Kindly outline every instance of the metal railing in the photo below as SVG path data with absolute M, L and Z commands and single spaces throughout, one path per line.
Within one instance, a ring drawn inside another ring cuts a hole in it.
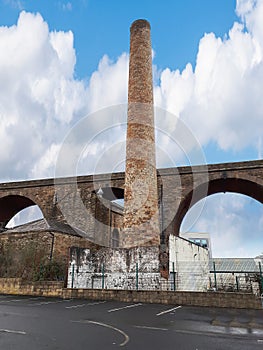
M 70 266 L 68 276 L 68 288 L 106 289 L 141 290 L 158 290 L 181 291 L 215 291 L 252 293 L 260 295 L 261 291 L 259 285 L 260 277 L 258 273 L 243 273 L 219 272 L 214 268 L 211 272 L 209 263 L 205 262 L 193 262 L 182 261 L 178 262 L 170 262 L 170 268 L 165 279 L 160 272 L 159 266 L 155 263 L 150 262 L 141 264 L 137 262 L 128 267 L 114 266 L 114 270 L 112 264 L 108 267 L 106 263 L 82 265 L 78 266 L 73 262 Z

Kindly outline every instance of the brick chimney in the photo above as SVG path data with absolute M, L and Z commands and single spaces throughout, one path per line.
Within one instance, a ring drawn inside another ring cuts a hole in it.
M 153 96 L 152 67 L 152 54 L 150 32 L 150 24 L 145 20 L 140 19 L 135 21 L 131 26 L 130 31 L 130 50 L 129 73 L 128 100 L 128 117 L 127 130 L 126 153 L 125 187 L 124 196 L 124 226 L 122 243 L 123 247 L 147 246 L 160 245 L 160 232 L 158 202 L 157 177 L 156 168 L 154 119 Z

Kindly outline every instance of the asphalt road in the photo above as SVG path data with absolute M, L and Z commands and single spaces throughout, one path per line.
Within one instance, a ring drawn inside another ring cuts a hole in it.
M 78 350 L 83 349 L 92 350 L 103 349 L 170 350 L 231 350 L 263 350 L 263 310 L 246 310 L 188 307 L 182 307 L 178 305 L 169 305 L 115 302 L 111 301 L 65 300 L 49 298 L 19 297 L 0 295 L 0 350 L 7 350 Z

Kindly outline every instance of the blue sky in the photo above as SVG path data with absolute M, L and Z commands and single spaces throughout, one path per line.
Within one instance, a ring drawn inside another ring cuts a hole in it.
M 129 25 L 138 18 L 145 18 L 151 23 L 152 31 L 152 45 L 156 53 L 155 62 L 161 70 L 167 67 L 174 69 L 183 69 L 188 62 L 195 63 L 199 40 L 205 33 L 213 32 L 218 36 L 223 37 L 229 30 L 237 18 L 235 12 L 235 0 L 202 0 L 198 1 L 190 0 L 179 1 L 175 0 L 156 1 L 148 0 L 139 1 L 103 0 L 49 1 L 42 0 L 21 1 L 14 1 L 2 0 L 0 6 L 0 20 L 2 25 L 13 25 L 16 21 L 21 9 L 32 12 L 40 12 L 44 19 L 48 23 L 50 30 L 63 31 L 71 30 L 74 34 L 74 46 L 77 54 L 76 77 L 81 78 L 90 76 L 97 67 L 99 61 L 105 53 L 114 60 L 124 51 L 129 52 Z
M 0 180 L 5 181 L 53 177 L 57 154 L 66 135 L 84 116 L 106 107 L 127 102 L 127 84 L 129 41 L 129 28 L 134 19 L 145 18 L 151 23 L 153 53 L 155 104 L 172 114 L 164 122 L 166 130 L 173 130 L 176 115 L 191 131 L 204 152 L 206 163 L 261 159 L 263 150 L 262 136 L 263 132 L 262 114 L 263 108 L 262 90 L 263 68 L 263 0 L 175 0 L 159 1 L 143 0 L 139 1 L 103 0 L 50 1 L 42 0 L 0 0 L 0 78 L 0 115 L 2 147 L 0 154 Z M 209 198 L 201 217 L 195 223 L 191 230 L 210 230 L 214 238 L 214 250 L 217 256 L 236 254 L 243 256 L 255 255 L 263 251 L 262 239 L 263 211 L 258 203 L 243 196 L 227 194 Z M 112 145 L 112 140 L 105 138 L 104 142 L 92 143 L 86 168 L 82 168 L 82 173 L 92 173 L 99 154 Z M 160 156 L 159 167 L 184 164 L 185 157 L 175 157 L 170 165 Z M 160 138 L 157 143 L 170 154 L 174 152 L 174 145 Z M 225 241 L 231 246 L 239 244 L 240 249 L 224 251 L 219 242 Z M 113 131 L 112 139 L 122 143 L 125 138 L 125 131 L 121 137 Z M 101 171 L 107 171 L 112 168 L 112 159 L 107 159 Z M 247 238 L 249 229 L 254 234 L 253 243 Z M 92 139 L 93 122 L 87 134 Z M 188 154 L 193 144 L 184 151 Z

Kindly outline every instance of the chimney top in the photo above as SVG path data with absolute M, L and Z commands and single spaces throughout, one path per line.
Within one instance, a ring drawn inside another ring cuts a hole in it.
M 150 25 L 150 24 L 147 20 L 143 19 L 138 19 L 134 21 L 131 26 L 130 29 L 131 30 L 143 28 L 145 28 L 145 27 L 149 29 L 151 28 Z

